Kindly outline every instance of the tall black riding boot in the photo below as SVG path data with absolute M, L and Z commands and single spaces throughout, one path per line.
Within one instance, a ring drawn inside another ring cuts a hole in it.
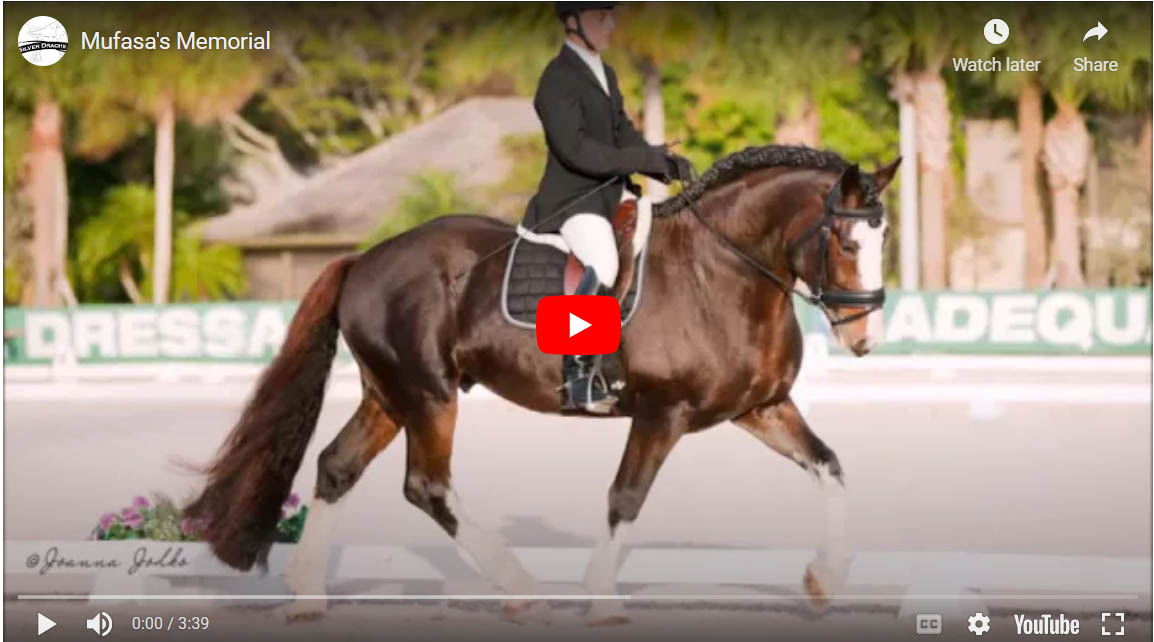
M 581 409 L 591 413 L 600 414 L 609 414 L 617 399 L 608 393 L 606 382 L 599 372 L 600 355 L 563 355 L 563 369 L 562 410 Z M 595 270 L 587 265 L 574 295 L 589 295 L 609 293 L 608 288 L 601 286 Z

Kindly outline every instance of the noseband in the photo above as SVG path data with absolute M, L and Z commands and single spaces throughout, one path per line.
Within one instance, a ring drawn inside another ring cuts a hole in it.
M 880 202 L 865 208 L 844 208 L 837 205 L 841 198 L 841 180 L 839 176 L 824 202 L 822 216 L 796 239 L 787 244 L 790 268 L 796 276 L 796 259 L 802 248 L 816 235 L 819 242 L 819 269 L 814 292 L 808 293 L 800 291 L 734 245 L 703 218 L 691 201 L 688 206 L 699 222 L 714 234 L 722 245 L 785 290 L 796 295 L 825 312 L 832 326 L 846 324 L 861 318 L 881 308 L 885 300 L 885 288 L 858 291 L 828 290 L 824 287 L 828 276 L 828 244 L 836 219 L 864 220 L 880 222 L 885 211 Z M 842 306 L 863 307 L 864 309 L 849 316 L 834 318 L 833 309 Z

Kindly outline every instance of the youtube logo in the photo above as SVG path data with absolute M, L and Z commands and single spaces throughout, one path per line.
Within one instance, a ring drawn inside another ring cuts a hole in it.
M 544 297 L 538 304 L 536 319 L 536 334 L 539 351 L 549 354 L 587 355 L 614 353 L 619 347 L 621 330 L 620 307 L 616 298 L 609 296 L 568 295 Z

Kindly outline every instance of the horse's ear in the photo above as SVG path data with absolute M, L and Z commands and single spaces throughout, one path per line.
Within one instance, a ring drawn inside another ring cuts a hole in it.
M 851 164 L 845 168 L 839 180 L 840 191 L 843 197 L 847 199 L 855 198 L 860 199 L 865 196 L 862 187 L 862 179 L 860 167 L 856 164 Z
M 894 161 L 878 169 L 874 174 L 874 180 L 877 192 L 881 192 L 891 183 L 902 160 L 902 156 L 898 156 Z

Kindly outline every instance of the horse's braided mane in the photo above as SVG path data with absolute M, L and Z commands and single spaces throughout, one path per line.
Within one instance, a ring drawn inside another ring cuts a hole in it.
M 710 189 L 734 180 L 750 171 L 780 166 L 841 171 L 849 164 L 833 151 L 819 150 L 803 146 L 769 145 L 760 147 L 750 147 L 727 156 L 716 163 L 678 194 L 654 205 L 654 216 L 666 216 L 680 211 L 699 199 Z

